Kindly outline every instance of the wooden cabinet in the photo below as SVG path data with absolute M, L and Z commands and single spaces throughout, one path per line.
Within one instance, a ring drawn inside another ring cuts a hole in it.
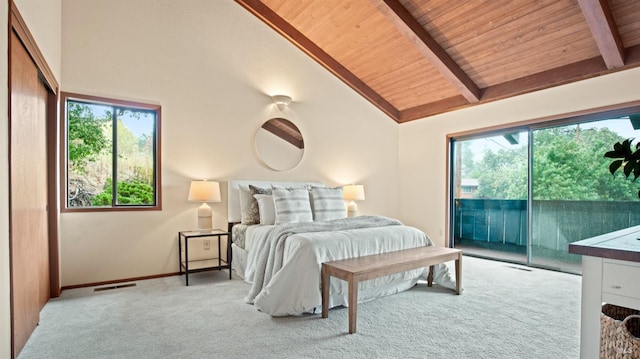
M 640 263 L 607 259 L 603 259 L 602 268 L 602 301 L 609 303 L 640 310 Z
M 581 359 L 598 358 L 600 345 L 600 315 L 603 302 L 639 310 L 640 309 L 640 255 L 640 227 L 638 226 L 575 242 L 569 245 L 569 252 L 583 255 L 582 264 L 581 333 L 580 355 Z

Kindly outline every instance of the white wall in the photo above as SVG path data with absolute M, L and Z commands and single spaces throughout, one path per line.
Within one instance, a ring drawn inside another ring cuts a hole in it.
M 27 25 L 39 48 L 45 58 L 57 81 L 60 82 L 61 78 L 61 0 L 13 0 Z
M 0 358 L 10 358 L 11 352 L 10 301 L 10 277 L 9 254 L 9 204 L 8 199 L 9 173 L 8 108 L 8 62 L 7 51 L 3 51 L 3 56 L 0 56 Z M 8 0 L 0 2 L 0 49 L 8 49 Z
M 594 78 L 554 88 L 462 110 L 443 114 L 400 125 L 399 135 L 400 199 L 400 216 L 406 223 L 421 228 L 436 242 L 441 245 L 445 244 L 447 187 L 446 180 L 446 135 L 474 129 L 539 118 L 609 105 L 640 100 L 640 68 L 634 69 Z
M 365 184 L 367 200 L 359 203 L 360 212 L 397 216 L 397 189 L 398 129 L 397 124 L 248 12 L 232 1 L 191 0 L 185 1 L 65 0 L 62 5 L 62 89 L 67 91 L 162 104 L 162 154 L 163 210 L 154 212 L 106 213 L 63 213 L 61 217 L 62 282 L 63 286 L 174 272 L 178 271 L 176 232 L 195 227 L 197 204 L 186 202 L 189 180 L 203 178 L 225 181 L 233 179 L 315 180 L 332 185 L 359 183 Z M 288 118 L 300 128 L 305 140 L 305 153 L 300 165 L 287 172 L 274 172 L 263 166 L 254 151 L 253 138 L 261 123 L 274 116 Z M 212 204 L 215 227 L 226 228 L 226 191 L 223 183 L 223 203 Z M 290 95 L 294 102 L 281 113 L 272 105 L 269 95 Z

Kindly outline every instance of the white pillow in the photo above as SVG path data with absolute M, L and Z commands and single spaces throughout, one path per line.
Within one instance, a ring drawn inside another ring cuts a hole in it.
M 273 195 L 255 194 L 254 197 L 257 200 L 259 209 L 260 223 L 262 225 L 271 225 L 275 224 L 275 208 L 273 199 Z
M 276 215 L 275 224 L 312 222 L 313 218 L 309 198 L 309 191 L 305 188 L 295 188 L 287 189 L 279 187 L 273 187 L 272 192 Z
M 325 221 L 337 219 L 346 218 L 347 214 L 343 197 L 343 191 L 342 187 L 331 188 L 321 187 L 312 187 L 310 191 L 312 202 L 314 221 Z
M 251 224 L 253 218 L 252 214 L 250 210 L 251 198 L 249 187 L 246 185 L 239 185 L 239 203 L 241 215 L 241 224 Z

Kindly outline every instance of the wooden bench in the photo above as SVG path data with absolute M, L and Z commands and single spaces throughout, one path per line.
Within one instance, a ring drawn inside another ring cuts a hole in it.
M 331 276 L 344 280 L 348 282 L 349 330 L 350 334 L 356 333 L 358 286 L 359 282 L 397 273 L 429 266 L 428 287 L 432 286 L 434 265 L 455 260 L 456 292 L 459 296 L 461 292 L 461 267 L 462 251 L 458 249 L 432 246 L 421 247 L 353 258 L 322 263 L 321 276 L 322 300 L 322 318 L 328 318 L 329 302 L 330 280 Z

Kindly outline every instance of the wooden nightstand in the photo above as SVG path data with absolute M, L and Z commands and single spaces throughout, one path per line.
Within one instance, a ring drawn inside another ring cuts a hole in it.
M 186 285 L 189 286 L 189 273 L 205 271 L 219 269 L 217 270 L 229 269 L 229 280 L 232 276 L 231 271 L 231 264 L 232 258 L 230 233 L 219 229 L 213 229 L 211 230 L 200 230 L 180 231 L 178 236 L 179 256 L 179 274 L 185 273 Z M 189 260 L 189 241 L 195 238 L 204 238 L 206 237 L 214 237 L 218 240 L 213 240 L 207 244 L 206 239 L 203 243 L 205 249 L 209 246 L 217 244 L 217 254 L 209 258 L 201 259 L 195 259 Z M 223 248 L 221 236 L 227 236 L 225 250 Z

